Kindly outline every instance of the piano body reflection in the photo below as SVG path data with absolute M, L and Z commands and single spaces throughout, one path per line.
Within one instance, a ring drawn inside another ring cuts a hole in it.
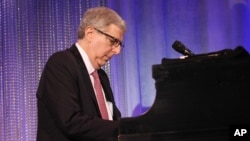
M 123 118 L 119 121 L 120 123 L 118 140 L 121 141 L 228 141 L 230 126 L 235 125 L 250 125 L 250 57 L 247 51 L 243 47 L 238 47 L 233 50 L 226 50 L 193 56 L 183 59 L 171 59 L 163 58 L 161 64 L 152 67 L 156 90 L 156 98 L 151 108 L 144 114 L 140 116 Z

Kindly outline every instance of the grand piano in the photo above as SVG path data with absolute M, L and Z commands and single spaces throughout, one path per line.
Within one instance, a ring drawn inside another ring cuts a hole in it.
M 175 59 L 163 58 L 161 64 L 152 65 L 152 75 L 155 80 L 156 96 L 155 100 L 152 106 L 145 114 L 135 117 L 122 118 L 120 121 L 118 141 L 123 141 L 230 141 L 236 127 L 245 127 L 249 128 L 250 122 L 250 58 L 249 54 L 243 47 L 239 46 L 232 50 L 228 49 L 210 53 L 191 56 L 183 59 L 177 58 Z M 247 132 L 250 134 L 250 130 Z

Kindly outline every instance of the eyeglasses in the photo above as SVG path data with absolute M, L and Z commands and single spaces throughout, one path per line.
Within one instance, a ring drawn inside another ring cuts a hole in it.
M 95 30 L 104 35 L 108 37 L 111 43 L 111 46 L 119 47 L 120 46 L 122 48 L 125 46 L 120 40 L 102 31 L 95 28 L 94 27 Z

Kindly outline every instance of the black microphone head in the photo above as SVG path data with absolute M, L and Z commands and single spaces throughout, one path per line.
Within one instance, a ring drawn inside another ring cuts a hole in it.
M 193 56 L 194 54 L 188 49 L 187 49 L 183 43 L 177 40 L 172 44 L 172 48 L 178 52 L 184 55 L 189 56 Z
M 185 48 L 185 47 L 180 41 L 176 40 L 172 45 L 172 48 L 178 52 L 180 53 L 184 52 Z

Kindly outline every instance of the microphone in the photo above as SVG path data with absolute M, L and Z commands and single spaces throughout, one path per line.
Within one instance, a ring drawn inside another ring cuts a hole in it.
M 194 56 L 195 54 L 190 50 L 186 47 L 185 46 L 184 44 L 179 41 L 176 40 L 173 44 L 172 47 L 174 50 L 186 56 Z

